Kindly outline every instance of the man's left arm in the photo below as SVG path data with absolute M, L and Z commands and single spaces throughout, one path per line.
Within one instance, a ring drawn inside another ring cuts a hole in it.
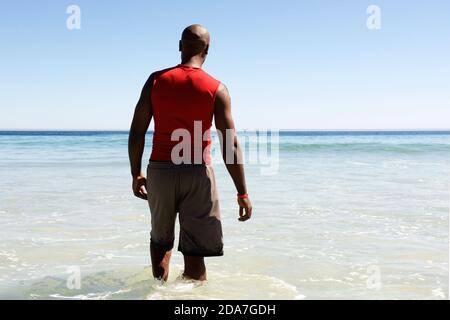
M 142 90 L 141 95 L 135 109 L 134 115 L 129 133 L 128 146 L 128 150 L 132 176 L 133 180 L 132 185 L 133 192 L 135 196 L 145 200 L 147 199 L 146 183 L 146 179 L 141 170 L 142 157 L 145 145 L 145 136 L 152 118 L 153 114 L 151 98 L 151 91 L 153 83 L 153 73 L 146 82 Z

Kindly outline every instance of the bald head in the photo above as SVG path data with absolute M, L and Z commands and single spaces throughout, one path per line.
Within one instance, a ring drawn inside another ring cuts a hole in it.
M 208 30 L 202 26 L 198 24 L 194 24 L 187 27 L 183 30 L 181 39 L 179 44 L 179 48 L 184 58 L 190 58 L 198 55 L 205 58 L 208 53 L 210 38 Z

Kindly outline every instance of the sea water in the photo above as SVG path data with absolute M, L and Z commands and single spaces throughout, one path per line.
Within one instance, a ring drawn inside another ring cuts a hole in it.
M 181 253 L 177 252 L 177 236 L 168 283 L 152 280 L 149 253 L 150 214 L 147 203 L 132 195 L 127 150 L 127 132 L 48 132 L 0 131 L 0 298 L 49 299 L 356 299 L 448 299 L 450 132 L 280 132 L 277 140 L 272 142 L 269 160 L 276 164 L 271 173 L 261 170 L 269 164 L 258 161 L 246 164 L 247 184 L 254 208 L 252 220 L 239 223 L 235 189 L 221 161 L 214 162 L 220 196 L 225 248 L 223 257 L 206 258 L 208 281 L 201 284 L 180 279 L 183 268 Z M 150 153 L 152 136 L 149 132 L 143 159 L 144 168 Z M 251 141 L 258 133 L 246 132 L 239 134 L 243 141 Z M 257 143 L 248 149 L 260 150 L 265 141 L 253 139 Z

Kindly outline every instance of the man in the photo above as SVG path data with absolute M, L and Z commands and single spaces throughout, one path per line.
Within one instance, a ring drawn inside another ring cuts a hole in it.
M 223 256 L 222 230 L 216 185 L 209 152 L 211 141 L 209 130 L 214 116 L 215 124 L 220 141 L 223 158 L 237 190 L 237 200 L 239 207 L 239 221 L 246 221 L 251 217 L 252 207 L 247 192 L 240 148 L 235 134 L 229 93 L 225 86 L 202 70 L 209 48 L 210 37 L 208 31 L 200 25 L 191 25 L 184 30 L 178 47 L 181 52 L 181 64 L 174 67 L 152 73 L 145 84 L 135 110 L 129 136 L 129 155 L 133 180 L 132 185 L 134 195 L 148 201 L 151 213 L 151 230 L 150 251 L 154 278 L 166 281 L 169 273 L 169 263 L 173 246 L 176 215 L 179 212 L 180 234 L 178 250 L 183 253 L 185 266 L 183 276 L 188 279 L 206 280 L 205 256 Z M 145 143 L 145 135 L 153 116 L 155 123 L 152 152 L 147 170 L 147 179 L 141 172 L 141 160 Z

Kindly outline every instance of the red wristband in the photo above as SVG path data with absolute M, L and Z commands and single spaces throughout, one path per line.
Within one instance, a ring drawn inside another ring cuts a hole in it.
M 237 195 L 238 199 L 244 199 L 249 197 L 247 193 L 245 194 L 240 194 L 238 193 Z

